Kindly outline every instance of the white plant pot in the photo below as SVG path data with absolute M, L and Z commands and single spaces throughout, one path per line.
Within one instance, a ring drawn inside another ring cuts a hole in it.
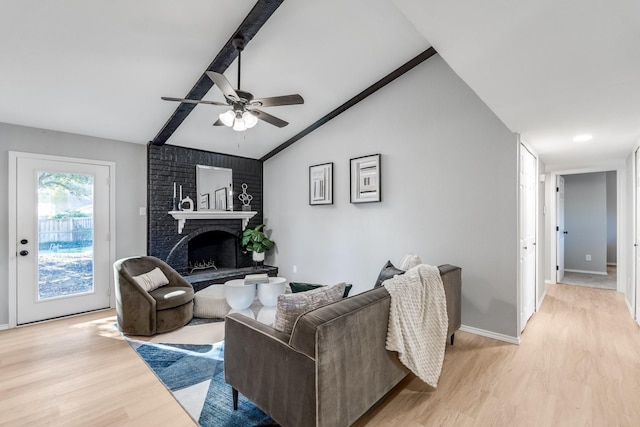
M 253 261 L 258 262 L 263 262 L 265 258 L 265 254 L 264 252 L 260 253 L 258 253 L 254 251 L 252 254 Z

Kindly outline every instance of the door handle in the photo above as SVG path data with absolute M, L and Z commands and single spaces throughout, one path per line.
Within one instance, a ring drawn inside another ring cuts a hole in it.
M 27 250 L 23 250 L 18 253 L 22 256 L 27 256 L 29 252 Z

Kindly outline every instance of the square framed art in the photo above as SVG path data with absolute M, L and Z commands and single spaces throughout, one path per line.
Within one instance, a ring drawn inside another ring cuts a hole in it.
M 350 187 L 351 185 L 350 199 L 351 203 L 381 202 L 381 173 L 380 166 L 381 154 L 371 155 L 350 159 Z
M 333 193 L 332 189 L 333 185 L 333 162 L 324 164 L 314 165 L 309 167 L 309 205 L 320 205 L 333 204 Z

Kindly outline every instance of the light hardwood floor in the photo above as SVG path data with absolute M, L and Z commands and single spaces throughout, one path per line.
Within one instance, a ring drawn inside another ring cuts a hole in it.
M 408 378 L 381 403 L 357 422 L 355 426 L 569 426 L 639 426 L 640 422 L 640 334 L 638 326 L 630 317 L 621 294 L 611 291 L 564 285 L 549 285 L 546 298 L 540 311 L 533 316 L 521 338 L 522 344 L 517 346 L 461 332 L 457 332 L 455 346 L 448 346 L 441 378 L 437 389 L 433 390 L 413 377 Z M 130 347 L 112 327 L 115 318 L 112 310 L 0 332 L 0 425 L 21 426 L 59 425 L 82 426 L 124 425 L 147 426 L 193 426 L 193 422 Z

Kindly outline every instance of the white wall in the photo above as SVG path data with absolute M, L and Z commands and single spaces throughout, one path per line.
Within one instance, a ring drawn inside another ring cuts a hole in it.
M 435 56 L 268 161 L 264 167 L 265 221 L 278 248 L 267 260 L 280 268 L 280 274 L 292 280 L 326 283 L 346 281 L 354 284 L 354 293 L 371 289 L 382 266 L 388 259 L 397 264 L 406 252 L 416 253 L 429 265 L 448 263 L 463 267 L 462 321 L 464 325 L 514 337 L 517 333 L 517 139 L 439 56 Z M 382 153 L 382 203 L 349 204 L 349 159 L 374 153 Z M 324 162 L 334 162 L 334 204 L 329 206 L 308 206 L 308 166 Z
M 0 123 L 0 201 L 0 290 L 0 325 L 8 324 L 8 268 L 7 264 L 8 254 L 7 242 L 8 238 L 8 178 L 7 174 L 8 160 L 8 151 L 15 151 L 116 162 L 116 258 L 134 255 L 146 254 L 146 216 L 139 216 L 139 207 L 146 207 L 146 146 L 124 142 L 12 125 Z

